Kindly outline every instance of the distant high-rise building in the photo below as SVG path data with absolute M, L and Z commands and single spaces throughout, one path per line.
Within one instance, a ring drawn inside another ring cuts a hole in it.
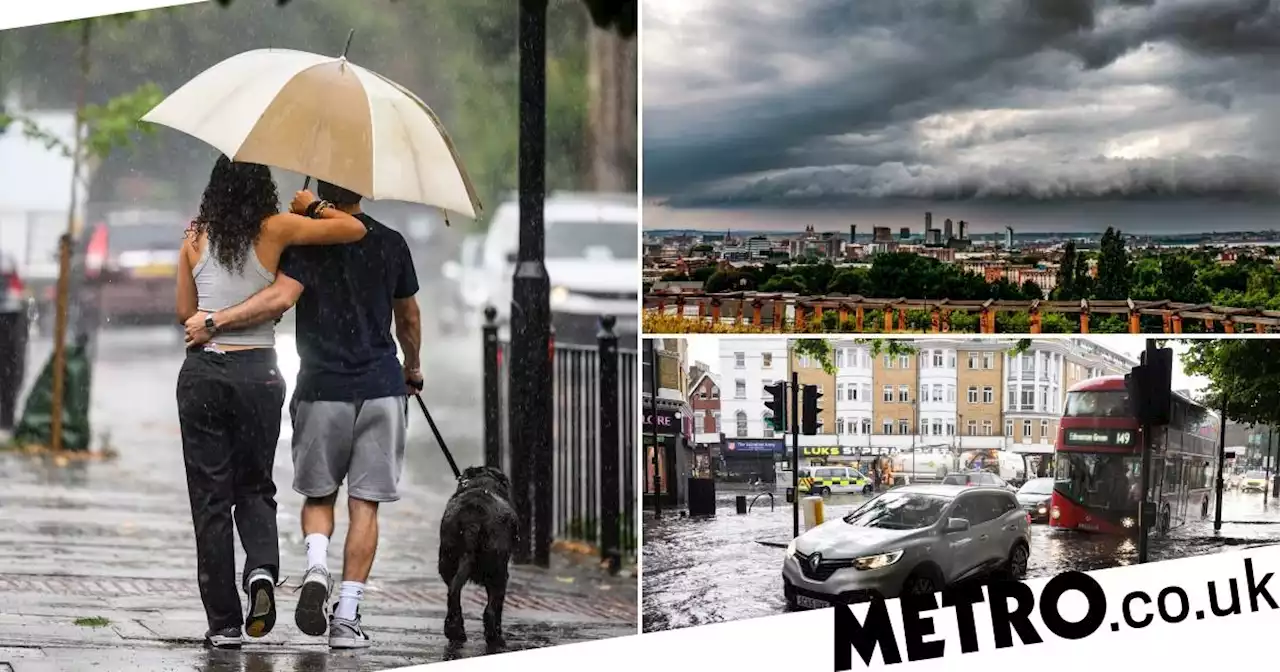
M 849 240 L 850 244 L 856 243 L 856 225 L 850 225 L 850 236 Z
M 1012 227 L 1006 227 L 1006 233 L 1005 246 L 1009 249 L 1013 249 L 1014 245 L 1014 231 Z
M 959 238 L 963 240 L 967 240 L 967 222 L 961 219 L 958 224 L 958 228 Z
M 952 219 L 948 218 L 944 221 L 944 239 L 949 240 L 953 238 L 953 224 Z
M 941 237 L 942 232 L 937 229 L 931 229 L 926 232 L 926 239 L 925 241 L 926 245 L 938 245 L 942 244 Z
M 909 239 L 911 235 L 910 227 L 901 227 L 900 232 L 900 239 L 905 240 Z
M 880 243 L 892 242 L 892 235 L 889 227 L 876 226 L 873 230 L 873 242 Z
M 932 229 L 932 212 L 925 212 L 925 223 L 926 239 L 928 235 L 927 232 Z

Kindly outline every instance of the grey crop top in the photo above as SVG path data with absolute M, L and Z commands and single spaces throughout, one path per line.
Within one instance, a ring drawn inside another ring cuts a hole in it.
M 206 239 L 201 258 L 193 269 L 193 276 L 196 285 L 199 309 L 216 312 L 237 305 L 273 283 L 276 277 L 262 265 L 252 247 L 248 249 L 242 269 L 238 272 L 230 271 L 221 265 L 210 253 L 211 244 Z M 239 329 L 219 330 L 209 342 L 214 345 L 274 347 L 274 322 L 269 320 L 260 324 Z

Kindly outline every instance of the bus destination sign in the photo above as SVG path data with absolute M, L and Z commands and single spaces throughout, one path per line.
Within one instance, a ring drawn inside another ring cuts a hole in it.
M 1065 433 L 1066 443 L 1076 445 L 1125 446 L 1132 445 L 1135 439 L 1135 432 L 1131 430 L 1101 429 L 1068 429 Z

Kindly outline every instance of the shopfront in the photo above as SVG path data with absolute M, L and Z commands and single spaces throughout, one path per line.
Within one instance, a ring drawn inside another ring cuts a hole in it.
M 854 468 L 869 476 L 873 473 L 873 465 L 897 452 L 893 449 L 882 447 L 854 446 L 809 446 L 801 448 L 801 464 L 812 466 L 845 466 Z M 878 468 L 884 468 L 882 463 Z
M 785 442 L 781 439 L 726 439 L 722 445 L 721 453 L 721 463 L 717 471 L 717 480 L 736 483 L 749 483 L 758 481 L 772 484 L 775 480 L 775 463 L 785 456 Z
M 656 480 L 664 506 L 678 506 L 684 502 L 686 482 L 693 472 L 692 451 L 682 431 L 684 425 L 678 411 L 659 407 L 656 412 L 651 408 L 645 408 L 642 426 L 645 461 L 645 505 L 651 505 Z M 655 469 L 659 477 L 655 480 Z

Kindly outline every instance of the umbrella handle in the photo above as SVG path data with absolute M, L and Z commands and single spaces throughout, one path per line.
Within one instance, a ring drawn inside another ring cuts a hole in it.
M 304 184 L 302 188 L 304 191 L 309 189 L 311 181 L 311 177 L 307 176 L 304 181 Z

